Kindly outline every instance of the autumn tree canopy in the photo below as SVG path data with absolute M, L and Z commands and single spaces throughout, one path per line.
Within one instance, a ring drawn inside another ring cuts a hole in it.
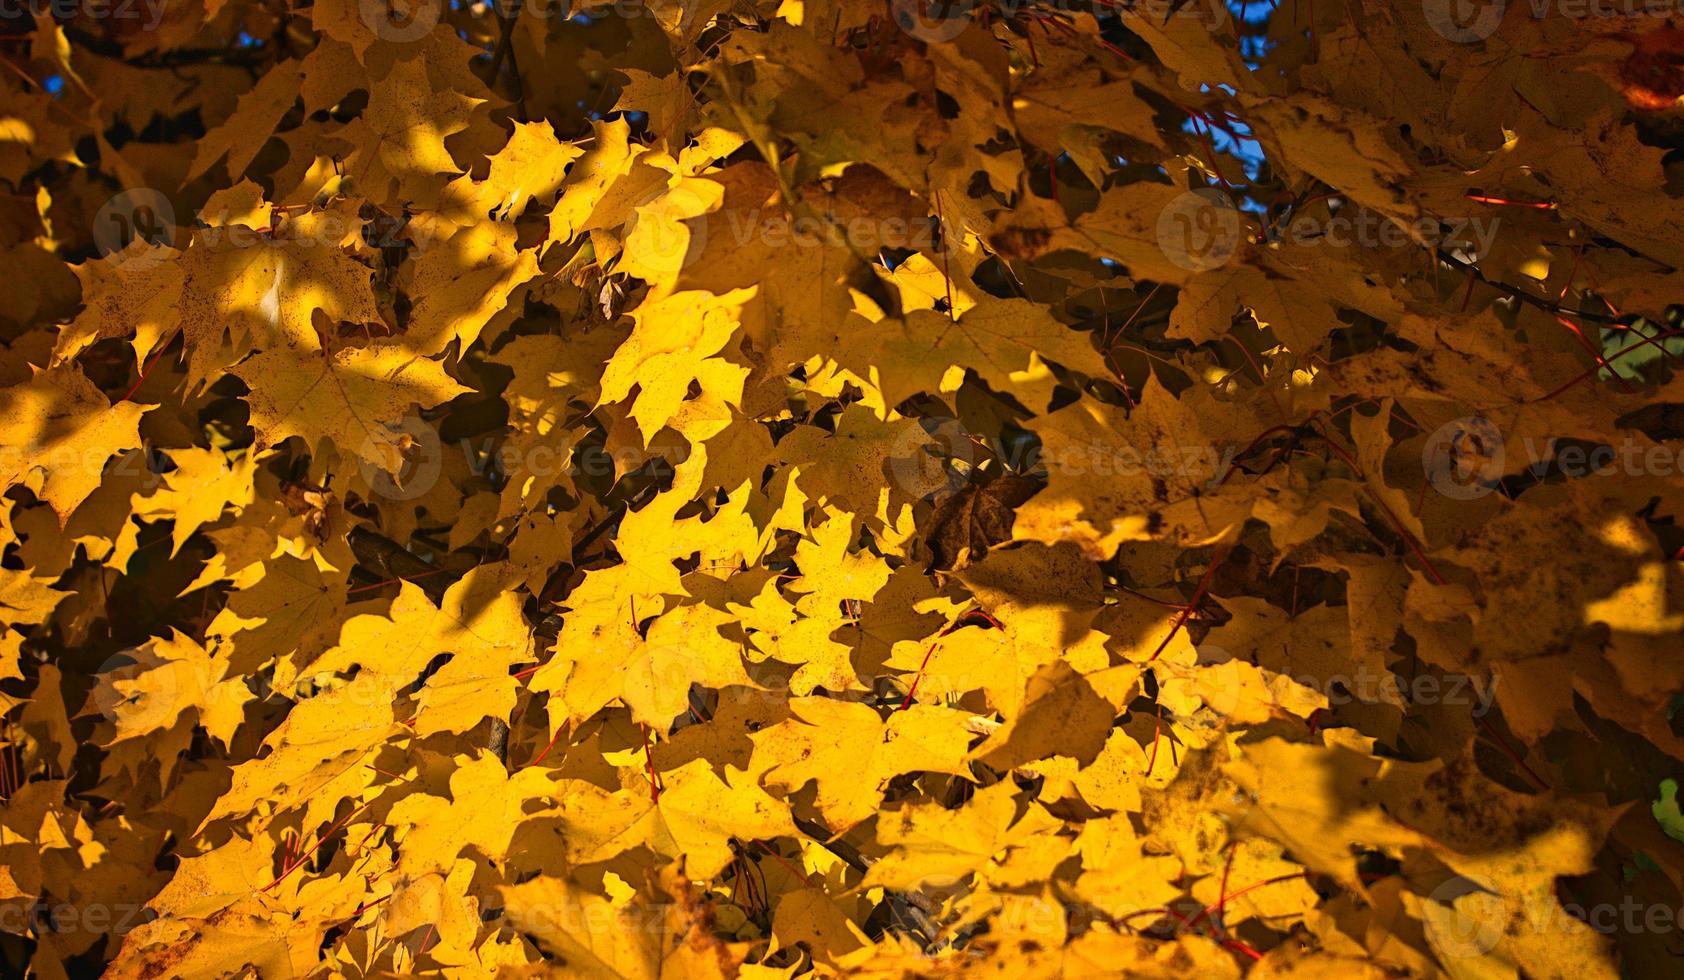
M 1673 975 L 1684 944 L 1684 656 L 1684 381 L 1684 15 L 1644 0 L 1090 0 L 570 0 L 8 0 L 0 20 L 0 960 L 40 977 L 1000 976 L 1608 978 Z

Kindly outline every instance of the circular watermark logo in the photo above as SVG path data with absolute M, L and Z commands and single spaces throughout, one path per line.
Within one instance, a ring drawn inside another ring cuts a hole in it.
M 414 500 L 428 493 L 436 483 L 442 470 L 443 446 L 436 430 L 417 415 L 410 413 L 399 422 L 369 433 L 357 457 L 357 463 L 362 479 L 376 495 L 394 501 Z M 388 455 L 394 448 L 401 455 L 402 463 L 395 474 L 372 463 L 368 459 Z
M 1497 894 L 1495 884 L 1489 879 L 1478 876 L 1452 878 L 1433 890 L 1424 909 L 1425 931 L 1430 943 L 1443 956 L 1455 959 L 1479 957 L 1490 953 L 1503 938 L 1508 917 L 1503 899 Z
M 653 215 L 643 210 L 635 210 L 625 227 L 623 267 L 630 274 L 647 281 L 675 276 L 699 257 L 705 247 L 705 220 L 682 220 L 666 215 Z
M 443 0 L 359 0 L 361 20 L 380 40 L 397 43 L 416 41 L 428 35 L 440 21 Z
M 663 730 L 676 720 L 696 711 L 689 694 L 695 682 L 705 686 L 708 678 L 717 671 L 711 669 L 706 652 L 691 646 L 678 630 L 669 630 L 651 625 L 650 634 L 627 662 L 629 668 L 624 671 L 623 695 L 625 704 L 637 715 L 645 715 L 660 722 Z
M 967 428 L 957 418 L 937 416 L 917 419 L 917 425 L 909 425 L 894 442 L 886 460 L 889 476 L 898 488 L 914 499 L 921 499 L 933 493 L 956 491 L 967 482 L 969 469 L 975 462 L 975 444 Z M 954 461 L 964 465 L 955 468 Z
M 1454 43 L 1471 44 L 1484 40 L 1496 31 L 1506 11 L 1506 0 L 1422 0 L 1422 8 L 1427 23 L 1437 34 Z
M 1161 660 L 1153 664 L 1161 690 L 1166 684 L 1185 683 L 1211 712 L 1223 719 L 1229 719 L 1236 714 L 1243 701 L 1243 687 L 1235 673 L 1238 668 L 1224 666 L 1235 662 L 1234 654 L 1222 647 L 1212 644 L 1202 644 L 1197 647 L 1197 658 L 1194 665 L 1187 667 Z
M 707 245 L 707 215 L 718 205 L 719 199 L 703 188 L 717 190 L 717 186 L 695 181 L 682 181 L 677 186 L 656 188 L 635 204 L 622 232 L 622 253 L 618 260 L 618 270 L 651 283 L 670 281 L 701 256 Z
M 1242 216 L 1229 197 L 1218 189 L 1208 187 L 1183 193 L 1170 202 L 1159 214 L 1155 231 L 1160 249 L 1173 264 L 1193 272 L 1202 272 L 1221 267 L 1230 260 L 1239 247 L 1243 228 Z
M 1490 420 L 1480 416 L 1469 416 L 1454 420 L 1439 427 L 1428 438 L 1422 450 L 1422 466 L 1428 481 L 1439 494 L 1453 499 L 1470 500 L 1485 496 L 1494 490 L 1503 472 L 1505 456 L 1504 441 L 1500 431 Z
M 896 25 L 905 33 L 926 43 L 945 43 L 957 38 L 970 24 L 974 6 L 973 0 L 891 0 L 891 12 Z
M 108 199 L 96 212 L 93 228 L 94 243 L 101 254 L 114 262 L 144 264 L 155 264 L 166 260 L 166 248 L 173 247 L 176 230 L 173 207 L 163 194 L 151 188 L 138 188 L 124 191 Z
M 1229 20 L 1229 10 L 1222 0 L 1139 0 L 1127 9 L 1132 12 L 1159 25 L 1167 25 L 1172 18 L 1179 17 L 1192 19 L 1204 29 L 1213 32 L 1221 29 Z
M 90 706 L 122 731 L 140 734 L 171 727 L 180 713 L 178 696 L 182 681 L 178 665 L 162 658 L 147 645 L 122 649 L 106 659 L 95 672 L 95 683 L 89 694 Z

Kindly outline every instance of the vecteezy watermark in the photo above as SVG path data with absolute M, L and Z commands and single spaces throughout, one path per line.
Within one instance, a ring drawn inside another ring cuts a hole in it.
M 1080 0 L 890 0 L 891 17 L 902 32 L 927 43 L 944 43 L 956 39 L 972 21 L 1011 20 L 1031 5 L 1038 14 L 1070 14 L 1092 12 L 1094 4 Z M 1203 30 L 1216 31 L 1226 23 L 1230 15 L 1224 0 L 1133 0 L 1114 5 L 1118 12 L 1138 17 L 1160 26 L 1176 19 L 1196 22 Z
M 1642 902 L 1634 896 L 1587 905 L 1558 901 L 1551 887 L 1540 888 L 1526 895 L 1505 895 L 1496 881 L 1482 876 L 1452 877 L 1421 898 L 1426 935 L 1441 958 L 1462 959 L 1487 955 L 1506 939 L 1590 930 L 1606 935 L 1670 934 L 1684 928 L 1684 909 L 1663 903 Z M 1157 936 L 1210 935 L 1219 931 L 1224 910 L 1182 897 L 1163 905 L 1145 906 L 1124 901 L 1102 902 L 1056 901 L 1045 897 L 1024 895 L 1000 903 L 988 919 L 994 928 L 1011 935 L 1065 936 L 1095 922 L 1126 924 Z M 619 904 L 602 901 L 507 901 L 493 896 L 485 906 L 487 912 L 500 912 L 515 929 L 541 935 L 561 928 L 574 935 L 621 935 L 627 932 L 664 932 L 670 928 L 669 914 L 689 912 L 682 904 L 640 900 Z M 971 891 L 971 875 L 932 874 L 917 882 L 912 889 L 939 902 Z M 1232 895 L 1255 886 L 1260 882 L 1237 880 L 1231 884 Z M 1294 876 L 1265 880 L 1283 883 Z
M 135 188 L 113 195 L 97 210 L 91 232 L 97 250 L 112 262 L 141 267 L 166 261 L 171 249 L 187 247 L 189 233 L 192 245 L 213 248 L 338 248 L 359 238 L 367 248 L 425 251 L 432 243 L 429 225 L 410 223 L 405 216 L 392 217 L 378 212 L 355 214 L 336 209 L 315 210 L 276 227 L 251 227 L 240 214 L 201 212 L 190 226 L 177 225 L 174 209 L 166 195 L 152 188 Z
M 1470 500 L 1485 496 L 1494 490 L 1504 470 L 1505 446 L 1501 433 L 1491 421 L 1478 415 L 1456 419 L 1439 427 L 1428 438 L 1422 449 L 1422 465 L 1428 481 L 1439 494 L 1453 499 Z
M 1501 226 L 1499 217 L 1443 217 L 1424 215 L 1409 223 L 1359 206 L 1345 206 L 1323 218 L 1300 213 L 1288 221 L 1264 227 L 1261 238 L 1264 245 L 1287 244 L 1302 248 L 1315 247 L 1378 249 L 1411 247 L 1452 248 L 1477 258 L 1490 252 Z M 1197 273 L 1224 266 L 1233 257 L 1245 235 L 1245 218 L 1227 194 L 1212 186 L 1181 194 L 1164 207 L 1157 219 L 1156 234 L 1160 250 L 1173 264 Z
M 368 433 L 357 459 L 360 475 L 376 495 L 395 501 L 413 500 L 425 495 L 437 482 L 443 463 L 442 448 L 437 430 L 412 412 L 395 424 L 380 426 Z M 368 462 L 371 457 L 389 456 L 395 454 L 402 459 L 395 473 Z
M 142 31 L 155 31 L 161 23 L 170 0 L 0 0 L 0 21 L 49 19 L 60 21 L 70 21 L 79 17 L 100 21 L 141 21 Z
M 1504 15 L 1507 0 L 1422 0 L 1422 10 L 1428 25 L 1444 38 L 1455 43 L 1470 44 L 1483 40 L 1495 32 Z
M 891 14 L 897 26 L 905 33 L 925 43 L 936 44 L 955 40 L 969 25 L 976 7 L 972 0 L 891 0 Z
M 359 11 L 363 23 L 381 40 L 396 43 L 413 42 L 426 36 L 439 24 L 445 0 L 360 0 Z
M 193 244 L 211 247 L 247 248 L 260 247 L 338 247 L 360 234 L 363 243 L 373 249 L 410 249 L 423 252 L 432 244 L 430 226 L 399 219 L 371 221 L 334 210 L 310 212 L 307 220 L 286 221 L 278 234 L 264 228 L 253 228 L 229 215 L 201 216 L 193 227 Z
M 90 706 L 108 721 L 143 731 L 151 731 L 171 726 L 179 713 L 178 682 L 170 665 L 151 652 L 148 646 L 124 649 L 107 658 L 94 673 L 94 686 L 88 696 Z
M 1433 890 L 1423 910 L 1426 937 L 1442 956 L 1458 959 L 1486 956 L 1505 940 L 1516 941 L 1528 935 L 1540 936 L 1589 929 L 1604 935 L 1670 934 L 1684 928 L 1684 909 L 1663 903 L 1644 902 L 1632 895 L 1624 895 L 1619 902 L 1601 902 L 1589 905 L 1559 901 L 1551 888 L 1540 888 L 1526 895 L 1504 894 L 1498 882 L 1478 874 L 1451 878 Z
M 1615 476 L 1640 477 L 1662 477 L 1684 475 L 1684 452 L 1662 444 L 1640 443 L 1632 439 L 1592 445 L 1579 442 L 1565 442 L 1557 437 L 1506 440 L 1494 422 L 1482 416 L 1468 416 L 1447 422 L 1430 434 L 1422 450 L 1423 470 L 1431 486 L 1443 496 L 1461 500 L 1477 499 L 1495 491 L 1506 471 L 1510 448 L 1519 448 L 1524 456 L 1514 473 L 1541 478 L 1555 473 L 1568 479 Z
M 1494 676 L 1488 680 L 1461 674 L 1420 673 L 1409 679 L 1389 671 L 1377 671 L 1360 664 L 1353 671 L 1321 676 L 1302 674 L 1289 677 L 1293 684 L 1286 684 L 1287 674 L 1276 675 L 1270 682 L 1271 693 L 1283 707 L 1291 707 L 1291 699 L 1302 698 L 1304 691 L 1317 692 L 1331 707 L 1352 703 L 1385 704 L 1400 708 L 1440 705 L 1470 706 L 1475 717 L 1483 717 L 1494 703 L 1501 676 Z M 1312 708 L 1316 706 L 1305 702 L 1301 707 Z
M 1411 677 L 1357 663 L 1350 670 L 1321 675 L 1299 671 L 1264 672 L 1261 693 L 1255 685 L 1211 683 L 1218 676 L 1207 669 L 1236 659 L 1228 650 L 1204 643 L 1198 649 L 1199 665 L 1188 667 L 1163 662 L 1162 670 L 1167 677 L 1201 681 L 1195 685 L 1206 704 L 1219 715 L 1231 715 L 1245 702 L 1262 698 L 1265 703 L 1302 717 L 1319 708 L 1356 703 L 1389 705 L 1404 711 L 1411 707 L 1442 705 L 1470 707 L 1475 717 L 1483 717 L 1494 704 L 1501 676 L 1484 679 L 1463 674 L 1418 673 Z
M 1286 242 L 1299 247 L 1324 246 L 1338 248 L 1400 248 L 1414 245 L 1432 248 L 1454 248 L 1468 253 L 1476 259 L 1489 253 L 1500 228 L 1500 218 L 1422 216 L 1408 224 L 1359 206 L 1343 208 L 1323 219 L 1300 214 L 1284 225 L 1268 228 L 1264 235 L 1265 242 Z
M 461 452 L 470 475 L 517 483 L 561 477 L 591 480 L 612 479 L 657 458 L 674 467 L 688 458 L 687 450 L 653 446 L 648 448 L 622 447 L 611 449 L 590 444 L 578 445 L 557 441 L 522 445 L 498 442 L 495 437 L 462 438 L 452 446 L 443 442 L 432 425 L 414 415 L 370 434 L 359 457 L 358 471 L 371 491 L 382 498 L 398 501 L 416 500 L 429 492 L 446 470 L 444 466 L 448 453 Z M 389 447 L 402 457 L 402 467 L 394 474 L 366 460 L 386 455 Z
M 1231 468 L 1239 447 L 1210 444 L 1168 445 L 1073 441 L 1054 445 L 1019 443 L 1003 448 L 996 459 L 1007 472 L 1026 473 L 1043 466 L 1050 474 L 1066 477 L 1124 478 L 1147 477 L 1183 486 L 1200 485 L 1206 490 L 1219 486 Z M 885 461 L 889 475 L 899 488 L 915 498 L 944 488 L 952 490 L 965 482 L 965 470 L 976 464 L 979 440 L 957 418 L 931 416 L 920 419 L 918 428 L 909 427 L 896 441 Z
M 624 227 L 624 250 L 619 267 L 645 281 L 672 278 L 698 259 L 706 247 L 706 222 L 698 220 L 687 220 L 635 209 Z
M 889 0 L 889 17 L 900 30 L 926 43 L 945 43 L 958 37 L 973 21 L 1011 20 L 1030 7 L 1039 13 L 1090 13 L 1095 9 L 1090 0 Z M 638 0 L 495 0 L 486 5 L 501 20 L 525 17 L 547 20 L 634 19 L 669 16 L 667 11 Z M 381 40 L 397 43 L 416 42 L 439 26 L 447 0 L 358 0 L 359 14 L 366 27 Z M 1231 17 L 1224 0 L 1131 0 L 1119 6 L 1122 12 L 1163 26 L 1173 20 L 1190 20 L 1211 31 L 1219 30 Z
M 1441 36 L 1455 43 L 1472 44 L 1488 39 L 1498 29 L 1513 0 L 1421 0 L 1426 22 Z M 1568 20 L 1585 20 L 1597 18 L 1667 17 L 1680 12 L 1680 0 L 1526 0 L 1526 8 L 1533 19 L 1541 21 L 1552 14 Z
M 507 897 L 491 897 L 483 908 L 489 913 L 499 912 L 515 930 L 542 935 L 562 930 L 571 935 L 620 935 L 630 932 L 666 933 L 671 927 L 670 915 L 677 913 L 688 918 L 694 909 L 681 903 L 639 900 L 616 904 L 605 901 L 532 901 L 521 899 L 516 891 L 511 902 Z M 1060 937 L 1072 931 L 1072 925 L 1102 921 L 1124 921 L 1164 909 L 1145 909 L 1119 903 L 1109 908 L 1082 902 L 1059 902 L 1040 897 L 1022 897 L 1002 905 L 987 920 L 996 928 L 1008 928 L 1012 935 L 1031 934 Z M 938 873 L 925 876 L 912 889 L 939 906 L 971 891 L 973 876 Z M 1186 914 L 1178 920 L 1184 923 L 1203 906 L 1187 902 Z
M 1209 490 L 1219 486 L 1230 470 L 1238 447 L 1207 444 L 1181 445 L 1151 445 L 1141 448 L 1128 444 L 1104 445 L 1096 443 L 1074 442 L 1053 447 L 1042 447 L 1037 458 L 1049 472 L 1062 476 L 1089 476 L 1097 478 L 1135 477 L 1144 476 L 1184 486 L 1197 485 Z
M 99 481 L 121 478 L 137 492 L 148 492 L 164 484 L 164 474 L 156 467 L 156 455 L 149 459 L 148 453 L 135 449 L 112 454 L 108 447 L 89 447 L 62 442 L 52 446 L 37 444 L 10 446 L 0 446 L 0 471 L 21 475 L 19 480 L 27 480 L 37 472 L 44 478 L 58 477 L 69 479 L 85 476 L 95 477 Z
M 571 935 L 619 936 L 631 933 L 664 934 L 671 926 L 671 916 L 691 911 L 675 903 L 638 901 L 614 904 L 607 901 L 551 902 L 518 901 L 501 905 L 494 901 L 488 907 L 501 910 L 513 929 L 536 935 L 566 934 Z
M 919 500 L 932 493 L 957 491 L 969 477 L 965 471 L 975 464 L 975 441 L 960 421 L 950 417 L 927 417 L 917 420 L 917 426 L 908 426 L 895 442 L 886 460 L 889 477 L 908 496 Z
M 830 246 L 850 248 L 862 253 L 873 253 L 885 249 L 908 250 L 930 250 L 936 247 L 935 218 L 923 220 L 894 216 L 883 218 L 859 217 L 847 220 L 831 220 L 812 215 L 792 217 L 783 211 L 766 212 L 752 211 L 726 211 L 726 225 L 735 245 L 741 247 L 756 241 L 773 248 Z
M 92 232 L 95 245 L 99 252 L 114 263 L 133 264 L 138 268 L 164 261 L 175 242 L 176 226 L 173 207 L 163 194 L 150 188 L 136 188 L 121 192 L 107 200 L 96 212 Z
M 1233 257 L 1242 240 L 1244 222 L 1241 214 L 1227 195 L 1215 188 L 1202 188 L 1181 194 L 1164 207 L 1157 218 L 1156 235 L 1160 251 L 1175 265 L 1193 272 L 1203 272 L 1222 267 Z
M 152 917 L 143 905 L 136 903 L 97 903 L 48 902 L 37 900 L 29 903 L 13 902 L 0 903 L 0 934 L 42 936 L 47 933 L 67 934 L 88 933 L 98 935 L 122 935 L 148 921 Z
M 602 19 L 635 19 L 660 17 L 664 14 L 642 0 L 586 0 L 582 3 L 577 0 L 491 0 L 474 8 L 480 11 L 488 10 L 499 19 L 508 21 L 521 17 L 547 21 Z M 406 43 L 420 40 L 432 32 L 441 22 L 449 0 L 358 0 L 360 19 L 378 39 L 394 43 Z

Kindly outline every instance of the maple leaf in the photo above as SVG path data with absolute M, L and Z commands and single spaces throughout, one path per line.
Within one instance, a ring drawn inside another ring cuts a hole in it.
M 676 415 L 692 384 L 699 384 L 703 390 L 723 390 L 726 401 L 739 397 L 743 371 L 716 357 L 725 348 L 737 328 L 741 307 L 754 293 L 747 288 L 717 296 L 704 292 L 683 292 L 639 308 L 633 315 L 635 328 L 602 372 L 600 404 L 626 399 L 634 386 L 639 390 L 630 407 L 630 415 L 637 423 L 645 444 Z M 729 394 L 734 382 L 739 395 Z
M 622 977 L 645 980 L 668 976 L 727 977 L 746 954 L 738 945 L 722 942 L 711 934 L 687 887 L 672 885 L 679 901 L 657 901 L 664 893 L 640 893 L 629 903 L 615 903 L 563 878 L 547 877 L 504 887 L 501 892 L 514 928 L 533 936 L 584 975 Z
M 99 487 L 106 462 L 115 454 L 140 445 L 138 426 L 145 407 L 124 400 L 112 405 L 77 367 L 72 365 L 36 371 L 29 384 L 7 388 L 0 410 L 4 431 L 0 438 L 6 448 L 0 460 L 0 477 L 7 486 L 27 486 L 54 509 L 62 526 L 68 522 L 73 511 Z
M 318 314 L 331 324 L 377 322 L 379 318 L 366 266 L 313 229 L 314 221 L 309 217 L 289 230 L 291 237 L 250 242 L 230 234 L 210 244 L 196 243 L 177 259 L 181 295 L 175 302 L 189 351 L 191 377 L 204 379 L 238 361 L 245 351 L 319 350 L 322 345 L 317 325 Z
M 506 854 L 521 819 L 524 802 L 542 796 L 552 783 L 548 772 L 527 768 L 512 777 L 494 756 L 482 755 L 474 758 L 460 757 L 449 782 L 449 797 L 415 794 L 406 796 L 393 806 L 386 819 L 399 830 L 400 866 L 404 874 L 417 875 L 436 870 L 448 870 L 461 850 L 471 847 L 487 859 L 500 862 Z
M 1087 339 L 1054 320 L 1045 310 L 1022 300 L 995 300 L 980 305 L 955 318 L 932 311 L 917 310 L 899 318 L 872 325 L 860 324 L 848 333 L 863 343 L 846 352 L 844 363 L 863 376 L 875 365 L 887 403 L 897 404 L 918 391 L 935 392 L 951 390 L 949 370 L 956 367 L 969 368 L 998 390 L 1011 390 L 1015 375 L 1030 370 L 1034 356 L 1097 376 L 1106 376 L 1110 371 Z
M 454 339 L 465 347 L 475 342 L 487 321 L 508 303 L 511 293 L 538 273 L 536 249 L 516 249 L 517 230 L 509 224 L 475 224 L 423 254 L 415 264 L 412 287 L 421 299 L 411 311 L 405 338 L 415 352 L 429 357 L 443 351 Z
M 344 348 L 329 354 L 284 348 L 262 352 L 232 368 L 230 372 L 248 383 L 253 425 L 266 445 L 275 445 L 294 435 L 302 437 L 311 448 L 331 442 L 334 447 L 368 462 L 380 472 L 397 475 L 403 466 L 404 451 L 413 440 L 398 424 L 409 410 L 432 407 L 468 390 L 450 378 L 442 366 L 395 345 L 378 345 L 370 347 Z M 277 379 L 274 384 L 259 382 L 260 377 Z
M 961 764 L 972 735 L 963 712 L 921 705 L 882 718 L 867 705 L 810 697 L 791 701 L 791 719 L 755 733 L 755 767 L 765 769 L 765 783 L 794 791 L 812 780 L 818 784 L 817 808 L 831 828 L 842 832 L 870 817 L 880 806 L 887 780 L 910 771 L 963 773 Z
M 457 164 L 445 146 L 446 138 L 467 128 L 472 114 L 482 100 L 452 91 L 437 93 L 429 80 L 425 59 L 405 59 L 394 62 L 383 79 L 371 85 L 369 103 L 363 114 L 334 135 L 356 149 L 342 166 L 373 203 L 384 204 L 392 200 L 432 202 L 439 194 L 436 175 L 456 172 Z

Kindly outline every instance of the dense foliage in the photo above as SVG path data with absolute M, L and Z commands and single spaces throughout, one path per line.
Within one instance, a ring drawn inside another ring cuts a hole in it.
M 1684 288 L 1684 32 L 1651 4 L 1159 0 L 918 5 L 910 0 L 448 2 L 438 0 L 67 0 L 5 7 L 0 30 L 0 902 L 0 959 L 40 976 L 904 976 L 1661 977 L 1684 950 L 1684 818 L 1675 799 L 1684 746 L 1681 310 Z

